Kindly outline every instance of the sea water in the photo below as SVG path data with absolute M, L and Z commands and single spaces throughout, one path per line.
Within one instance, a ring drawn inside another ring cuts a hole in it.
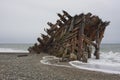
M 88 63 L 83 63 L 79 61 L 73 61 L 69 62 L 71 65 L 77 68 L 81 69 L 85 69 L 95 71 L 97 71 L 109 73 L 120 74 L 120 44 L 102 44 L 101 46 L 100 55 L 100 59 L 98 60 L 94 58 L 96 57 L 92 55 L 92 58 L 88 59 Z
M 22 53 L 27 52 L 28 54 L 28 48 L 34 44 L 18 44 L 14 43 L 16 44 L 0 44 L 0 52 L 4 52 L 13 53 Z
M 98 59 L 97 61 L 93 55 L 92 53 L 92 58 L 88 59 L 88 63 L 83 63 L 79 61 L 72 61 L 68 63 L 75 67 L 81 69 L 85 69 L 94 71 L 98 71 L 110 73 L 120 74 L 120 44 L 101 44 L 100 57 L 99 61 Z M 28 50 L 27 49 L 31 46 L 33 46 L 33 44 L 0 44 L 0 52 L 7 52 L 11 53 L 10 52 L 14 53 L 15 51 L 15 53 L 18 52 L 18 53 L 27 52 L 28 54 Z

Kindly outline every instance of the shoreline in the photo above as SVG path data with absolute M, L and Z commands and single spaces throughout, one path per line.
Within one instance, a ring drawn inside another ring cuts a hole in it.
M 25 79 L 30 80 L 74 80 L 72 79 L 77 80 L 119 80 L 120 76 L 119 74 L 112 74 L 100 72 L 95 71 L 91 71 L 82 69 L 72 68 L 57 66 L 47 65 L 40 63 L 40 60 L 42 60 L 43 56 L 49 56 L 46 54 L 42 54 L 44 53 L 39 54 L 25 53 L 17 54 L 19 53 L 1 53 L 0 51 L 0 79 L 3 80 L 3 79 L 7 80 L 11 79 L 15 80 L 20 79 L 27 80 Z M 29 56 L 17 57 L 19 55 L 24 55 L 22 54 L 26 54 Z M 63 62 L 59 63 L 62 64 L 68 65 L 69 64 L 65 62 L 61 63 Z
M 88 63 L 90 62 L 86 63 L 83 63 L 79 61 L 75 60 L 77 61 L 73 61 L 65 62 L 67 64 L 60 64 L 63 63 L 58 60 L 61 59 L 54 56 L 44 56 L 42 60 L 40 60 L 40 62 L 47 65 L 56 66 L 66 67 L 73 68 L 81 69 L 85 70 L 94 71 L 106 73 L 113 74 L 119 74 L 120 76 L 120 67 L 119 69 L 120 65 L 118 66 L 116 65 L 112 66 L 114 65 L 109 65 L 103 64 L 105 65 L 98 64 Z
M 12 54 L 31 54 L 28 52 L 0 52 L 0 54 L 9 54 L 7 55 Z

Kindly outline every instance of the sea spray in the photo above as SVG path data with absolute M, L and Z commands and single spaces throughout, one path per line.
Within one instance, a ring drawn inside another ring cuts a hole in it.
M 72 66 L 65 65 L 57 64 L 59 63 L 59 59 L 61 59 L 54 56 L 44 56 L 42 60 L 39 61 L 43 64 L 55 66 L 65 67 L 72 68 Z
M 13 53 L 28 53 L 28 51 L 15 49 L 9 48 L 0 48 L 0 52 L 4 52 Z
M 7 53 L 5 52 L 10 53 L 28 53 L 28 50 L 27 50 L 30 45 L 33 45 L 31 44 L 0 44 L 0 52 L 4 53 L 2 52 Z
M 115 53 L 111 51 L 107 53 L 105 52 L 101 52 L 101 59 L 97 60 L 95 58 L 89 59 L 88 63 L 82 63 L 79 61 L 72 61 L 68 63 L 75 67 L 80 69 L 84 69 L 88 70 L 97 71 L 103 72 L 116 74 L 120 74 L 120 53 L 119 52 L 115 52 Z
M 80 60 L 79 62 L 69 62 L 71 65 L 75 67 L 77 66 L 81 69 L 84 68 L 86 67 L 84 66 L 81 66 L 83 65 L 89 65 L 89 67 L 90 69 L 90 66 L 93 67 L 91 70 L 95 70 L 96 71 L 93 66 L 97 67 L 98 68 L 101 66 L 105 68 L 106 67 L 107 68 L 111 69 L 106 71 L 106 72 L 113 73 L 120 73 L 119 66 L 120 68 L 120 44 L 102 44 L 101 47 L 101 51 L 103 51 L 99 53 L 101 53 L 100 55 L 100 59 L 98 60 L 97 61 L 93 55 L 92 58 L 88 60 L 88 63 L 84 64 L 84 63 L 81 65 L 81 64 Z M 11 53 L 9 52 L 13 53 L 16 52 L 14 53 L 18 52 L 19 53 L 24 52 L 28 52 L 27 49 L 30 45 L 33 45 L 31 44 L 0 44 L 0 52 L 7 52 Z M 50 62 L 48 61 L 50 60 L 45 60 L 49 57 L 45 57 L 39 62 L 42 62 L 44 64 L 58 66 L 66 67 L 64 66 L 70 67 L 72 66 L 63 65 L 59 65 L 58 63 L 54 63 L 54 64 Z M 105 69 L 103 70 L 105 72 Z M 98 71 L 102 71 L 102 70 L 100 70 Z M 80 67 L 80 66 L 82 67 L 80 68 Z
M 91 60 L 90 58 L 88 62 L 89 63 L 83 63 L 79 61 L 71 61 L 68 63 L 72 66 L 61 65 L 57 63 L 59 63 L 59 58 L 58 58 L 54 56 L 46 56 L 42 58 L 44 59 L 40 60 L 41 63 L 49 65 L 57 66 L 68 67 L 73 68 L 74 67 L 80 69 L 84 69 L 93 71 L 97 71 L 102 72 L 116 74 L 120 74 L 120 60 L 119 62 L 120 57 L 120 53 L 118 52 L 113 52 L 111 51 L 107 53 L 105 52 L 101 52 L 101 59 L 97 60 L 92 56 Z

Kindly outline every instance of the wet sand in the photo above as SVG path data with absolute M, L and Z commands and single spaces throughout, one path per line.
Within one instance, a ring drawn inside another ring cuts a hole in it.
M 103 73 L 101 72 L 91 71 L 79 69 L 72 67 L 67 67 L 57 66 L 47 65 L 40 63 L 40 60 L 42 60 L 42 57 L 47 55 L 45 54 L 29 54 L 24 53 L 20 54 L 16 53 L 0 53 L 0 80 L 118 80 L 120 79 L 120 75 L 114 74 Z M 59 63 L 62 64 L 70 66 L 67 62 L 65 62 L 61 63 L 63 62 Z

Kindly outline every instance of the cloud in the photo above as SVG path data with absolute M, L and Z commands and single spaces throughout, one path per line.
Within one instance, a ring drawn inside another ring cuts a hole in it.
M 61 13 L 62 10 L 66 10 L 67 11 L 72 15 L 79 14 L 83 12 L 85 13 L 90 12 L 91 12 L 96 15 L 97 15 L 105 21 L 106 20 L 111 21 L 111 23 L 109 27 L 107 27 L 103 41 L 105 43 L 109 42 L 110 43 L 120 43 L 120 39 L 116 37 L 119 33 L 120 34 L 119 28 L 120 22 L 119 23 L 120 19 L 119 20 L 120 14 L 119 16 L 120 10 L 118 9 L 120 2 L 120 1 L 106 0 L 33 0 L 0 0 L 0 37 L 3 39 L 0 39 L 0 43 L 13 42 L 22 42 L 27 43 L 28 41 L 33 43 L 37 40 L 34 38 L 37 38 L 40 34 L 38 33 L 44 33 L 44 31 L 43 29 L 48 27 L 46 23 L 49 21 L 53 23 L 55 23 L 55 22 L 58 18 L 56 14 L 57 13 Z M 7 39 L 9 40 L 6 40 Z

